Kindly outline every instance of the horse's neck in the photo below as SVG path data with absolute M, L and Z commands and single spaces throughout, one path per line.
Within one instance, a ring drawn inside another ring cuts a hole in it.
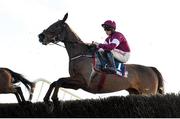
M 72 58 L 78 55 L 84 54 L 83 53 L 85 50 L 85 45 L 75 33 L 68 27 L 67 30 L 67 37 L 66 35 L 65 40 L 68 42 L 65 42 L 65 46 L 69 56 L 69 58 Z

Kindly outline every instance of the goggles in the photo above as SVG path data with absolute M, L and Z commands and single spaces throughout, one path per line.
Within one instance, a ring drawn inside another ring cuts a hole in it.
M 103 27 L 105 31 L 109 31 L 113 29 L 112 28 L 108 26 L 105 26 Z

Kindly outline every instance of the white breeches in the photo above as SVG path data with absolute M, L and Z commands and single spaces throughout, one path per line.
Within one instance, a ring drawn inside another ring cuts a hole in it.
M 125 63 L 129 60 L 130 54 L 130 52 L 126 52 L 116 49 L 115 49 L 111 51 L 114 57 L 118 60 L 124 63 Z

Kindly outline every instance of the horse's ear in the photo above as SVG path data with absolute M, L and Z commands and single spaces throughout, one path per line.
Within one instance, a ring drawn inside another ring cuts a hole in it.
M 61 21 L 65 22 L 68 16 L 68 14 L 67 12 L 64 16 L 63 20 Z

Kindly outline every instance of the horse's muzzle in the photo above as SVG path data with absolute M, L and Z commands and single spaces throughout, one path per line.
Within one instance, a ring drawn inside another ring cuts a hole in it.
M 38 35 L 39 39 L 39 42 L 43 43 L 44 39 L 45 39 L 45 35 L 42 33 Z

